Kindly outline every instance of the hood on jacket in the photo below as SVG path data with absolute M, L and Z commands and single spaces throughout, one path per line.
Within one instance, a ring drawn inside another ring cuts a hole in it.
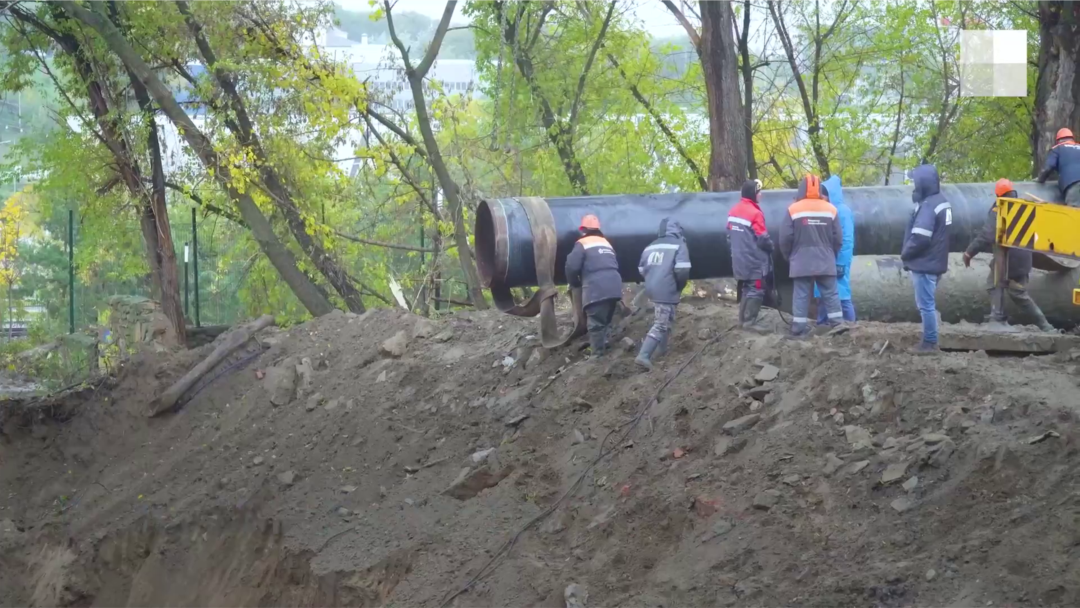
M 917 203 L 921 202 L 933 195 L 940 193 L 940 182 L 938 172 L 935 165 L 929 164 L 925 164 L 919 166 L 912 170 L 912 179 L 914 184 L 913 201 Z
M 797 193 L 796 200 L 811 199 L 820 199 L 820 180 L 817 175 L 809 174 L 799 181 L 799 185 Z
M 844 204 L 841 181 L 839 177 L 835 175 L 833 175 L 822 183 L 822 184 L 828 191 L 830 202 L 835 206 L 839 206 Z
M 673 220 L 665 217 L 661 222 L 657 237 L 672 236 L 678 238 L 683 238 L 684 235 L 682 226 L 677 220 Z

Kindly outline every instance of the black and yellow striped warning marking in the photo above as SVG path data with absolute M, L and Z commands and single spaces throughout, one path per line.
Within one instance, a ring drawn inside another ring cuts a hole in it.
M 1006 246 L 1031 249 L 1035 247 L 1037 230 L 1035 230 L 1038 204 L 1030 202 L 1002 198 L 999 202 L 999 222 L 1003 223 L 1005 227 L 1003 238 L 998 241 Z

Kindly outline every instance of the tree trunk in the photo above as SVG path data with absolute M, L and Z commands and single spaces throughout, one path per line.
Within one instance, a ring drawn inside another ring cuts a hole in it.
M 757 179 L 757 166 L 754 149 L 753 138 L 753 102 L 754 80 L 754 67 L 751 63 L 751 59 L 749 47 L 749 37 L 751 4 L 750 0 L 744 0 L 743 9 L 743 23 L 738 42 L 738 49 L 741 59 L 740 66 L 743 82 L 743 119 L 745 132 L 748 178 Z
M 1080 125 L 1080 80 L 1077 73 L 1077 64 L 1080 59 L 1080 5 L 1073 2 L 1054 1 L 1038 3 L 1040 30 L 1040 47 L 1038 61 L 1038 76 L 1031 139 L 1034 162 L 1033 171 L 1036 175 L 1041 169 L 1050 150 L 1054 144 L 1056 131 L 1061 128 L 1077 130 Z
M 177 344 L 186 345 L 186 323 L 182 305 L 178 268 L 166 203 L 166 189 L 160 142 L 152 103 L 146 88 L 139 80 L 129 73 L 132 88 L 146 124 L 148 151 L 151 163 L 151 186 L 142 215 L 143 232 L 146 237 L 149 230 L 154 250 L 148 252 L 159 278 L 157 282 L 158 297 L 162 311 L 172 326 Z M 148 241 L 148 250 L 152 244 Z
M 747 174 L 747 127 L 739 92 L 736 49 L 733 32 L 733 15 L 730 3 L 726 2 L 703 1 L 699 3 L 702 23 L 699 54 L 706 87 L 710 127 L 711 152 L 708 176 L 710 191 L 739 190 Z
M 97 32 L 108 46 L 139 81 L 143 83 L 157 104 L 175 125 L 207 170 L 237 205 L 241 215 L 250 228 L 257 243 L 304 306 L 314 317 L 330 313 L 334 309 L 316 286 L 299 268 L 293 255 L 278 239 L 269 221 L 248 193 L 233 188 L 230 168 L 221 162 L 211 142 L 184 111 L 168 88 L 153 72 L 113 24 L 98 14 L 70 0 L 59 3 L 68 14 Z

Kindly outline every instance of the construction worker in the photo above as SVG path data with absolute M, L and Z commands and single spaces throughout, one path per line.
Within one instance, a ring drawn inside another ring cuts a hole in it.
M 1047 157 L 1043 168 L 1036 179 L 1040 183 L 1044 183 L 1055 169 L 1058 174 L 1058 186 L 1064 203 L 1070 206 L 1076 207 L 1080 206 L 1080 188 L 1077 184 L 1080 180 L 1080 144 L 1077 143 L 1071 130 L 1067 128 L 1058 129 L 1055 139 L 1055 143 Z
M 590 214 L 583 217 L 579 229 L 581 236 L 566 259 L 565 272 L 570 287 L 582 287 L 582 302 L 588 321 L 587 325 L 591 350 L 594 356 L 602 356 L 607 348 L 609 328 L 615 311 L 622 295 L 622 281 L 615 253 L 611 245 L 601 232 L 599 219 L 594 215 Z
M 780 251 L 789 261 L 790 273 L 793 283 L 791 337 L 803 337 L 810 333 L 808 311 L 815 283 L 820 289 L 827 312 L 826 327 L 834 327 L 840 324 L 842 316 L 837 289 L 836 272 L 836 256 L 842 246 L 842 235 L 836 207 L 821 197 L 821 182 L 817 176 L 810 174 L 800 180 L 796 201 L 789 207 L 780 230 Z
M 843 198 L 842 185 L 839 177 L 834 175 L 822 183 L 823 197 L 836 207 L 842 235 L 842 246 L 836 257 L 836 267 L 837 287 L 841 308 L 843 321 L 856 322 L 856 313 L 853 305 L 850 281 L 850 273 L 855 244 L 854 215 L 850 207 L 846 205 Z M 814 296 L 818 299 L 817 320 L 818 325 L 828 325 L 827 310 L 821 299 L 819 290 L 816 285 Z
M 645 338 L 635 362 L 650 371 L 653 366 L 651 360 L 654 350 L 660 355 L 666 352 L 681 293 L 688 281 L 691 264 L 681 225 L 676 221 L 666 218 L 660 222 L 657 239 L 644 249 L 637 269 L 645 280 L 645 291 L 654 305 L 654 321 Z
M 732 261 L 733 276 L 738 281 L 739 301 L 739 323 L 742 328 L 763 333 L 769 332 L 770 328 L 759 321 L 758 317 L 764 300 L 764 281 L 771 268 L 771 254 L 773 250 L 773 242 L 767 230 L 764 217 L 759 205 L 761 186 L 760 180 L 746 180 L 741 188 L 741 200 L 729 211 L 727 222 L 727 235 Z
M 949 236 L 952 219 L 951 206 L 940 190 L 940 181 L 936 167 L 930 163 L 915 167 L 911 174 L 914 185 L 912 198 L 917 207 L 909 220 L 901 254 L 904 269 L 911 272 L 917 306 L 920 312 L 923 328 L 922 342 L 914 349 L 919 353 L 932 353 L 938 351 L 938 320 L 936 306 L 936 289 L 940 278 L 948 270 Z
M 1005 286 L 999 285 L 995 278 L 994 267 L 991 267 L 987 280 L 988 289 L 991 299 L 990 328 L 1001 331 L 1010 329 L 1006 322 L 1006 316 L 1003 308 L 1003 289 L 1023 313 L 1035 319 L 1039 329 L 1048 332 L 1056 332 L 1055 328 L 1047 321 L 1042 311 L 1026 291 L 1026 285 L 1029 279 L 1032 266 L 1032 252 L 1016 248 L 1006 248 L 1007 282 Z M 993 251 L 997 221 L 997 208 L 995 204 L 990 207 L 983 230 L 973 238 L 963 255 L 964 266 L 970 267 L 971 260 L 980 253 Z M 997 197 L 1016 198 L 1017 194 L 1010 180 L 1002 178 L 995 185 L 995 193 Z

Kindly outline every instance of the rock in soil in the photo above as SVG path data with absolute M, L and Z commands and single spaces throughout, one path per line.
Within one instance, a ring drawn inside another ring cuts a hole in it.
M 914 505 L 914 501 L 906 497 L 902 497 L 894 500 L 890 503 L 891 508 L 900 514 L 911 509 Z
M 730 421 L 723 426 L 723 431 L 731 435 L 736 435 L 752 427 L 759 422 L 761 418 L 761 414 L 750 414 Z
M 872 447 L 872 436 L 868 430 L 859 426 L 850 425 L 844 427 L 845 435 L 846 439 L 853 449 L 858 449 L 862 447 Z
M 572 583 L 565 588 L 564 594 L 565 608 L 586 608 L 586 603 L 588 595 L 584 588 L 575 583 Z
M 295 362 L 289 360 L 277 366 L 267 369 L 264 381 L 272 405 L 279 407 L 285 406 L 292 402 L 296 395 L 297 387 L 297 375 Z
M 321 393 L 315 393 L 308 398 L 305 407 L 306 411 L 310 412 L 315 410 L 322 404 L 324 399 Z
M 278 480 L 282 485 L 289 486 L 293 485 L 297 477 L 295 472 L 291 470 L 279 474 L 277 477 Z
M 885 471 L 883 473 L 880 482 L 883 485 L 887 485 L 898 481 L 904 477 L 907 471 L 908 463 L 906 462 L 889 464 Z
M 388 339 L 381 344 L 379 351 L 383 356 L 394 358 L 401 358 L 405 353 L 408 346 L 408 337 L 404 331 L 398 331 L 394 336 Z
M 778 376 L 780 370 L 778 367 L 768 364 L 764 364 L 762 368 L 754 378 L 756 382 L 761 383 L 769 382 L 775 380 Z
M 833 453 L 826 454 L 826 463 L 823 469 L 823 473 L 827 476 L 831 476 L 833 474 L 841 467 L 845 464 L 844 461 L 839 458 Z
M 460 500 L 467 500 L 476 496 L 482 491 L 496 486 L 512 472 L 512 467 L 507 467 L 494 473 L 486 468 L 463 468 L 458 476 L 442 494 Z
M 904 490 L 910 492 L 916 488 L 919 481 L 917 476 L 913 476 L 903 483 L 902 486 Z
M 753 504 L 754 509 L 770 511 L 779 501 L 781 494 L 778 490 L 770 489 L 759 493 L 754 499 Z
M 728 437 L 720 437 L 717 441 L 714 447 L 714 455 L 719 457 L 740 452 L 746 446 L 747 442 L 746 438 Z

